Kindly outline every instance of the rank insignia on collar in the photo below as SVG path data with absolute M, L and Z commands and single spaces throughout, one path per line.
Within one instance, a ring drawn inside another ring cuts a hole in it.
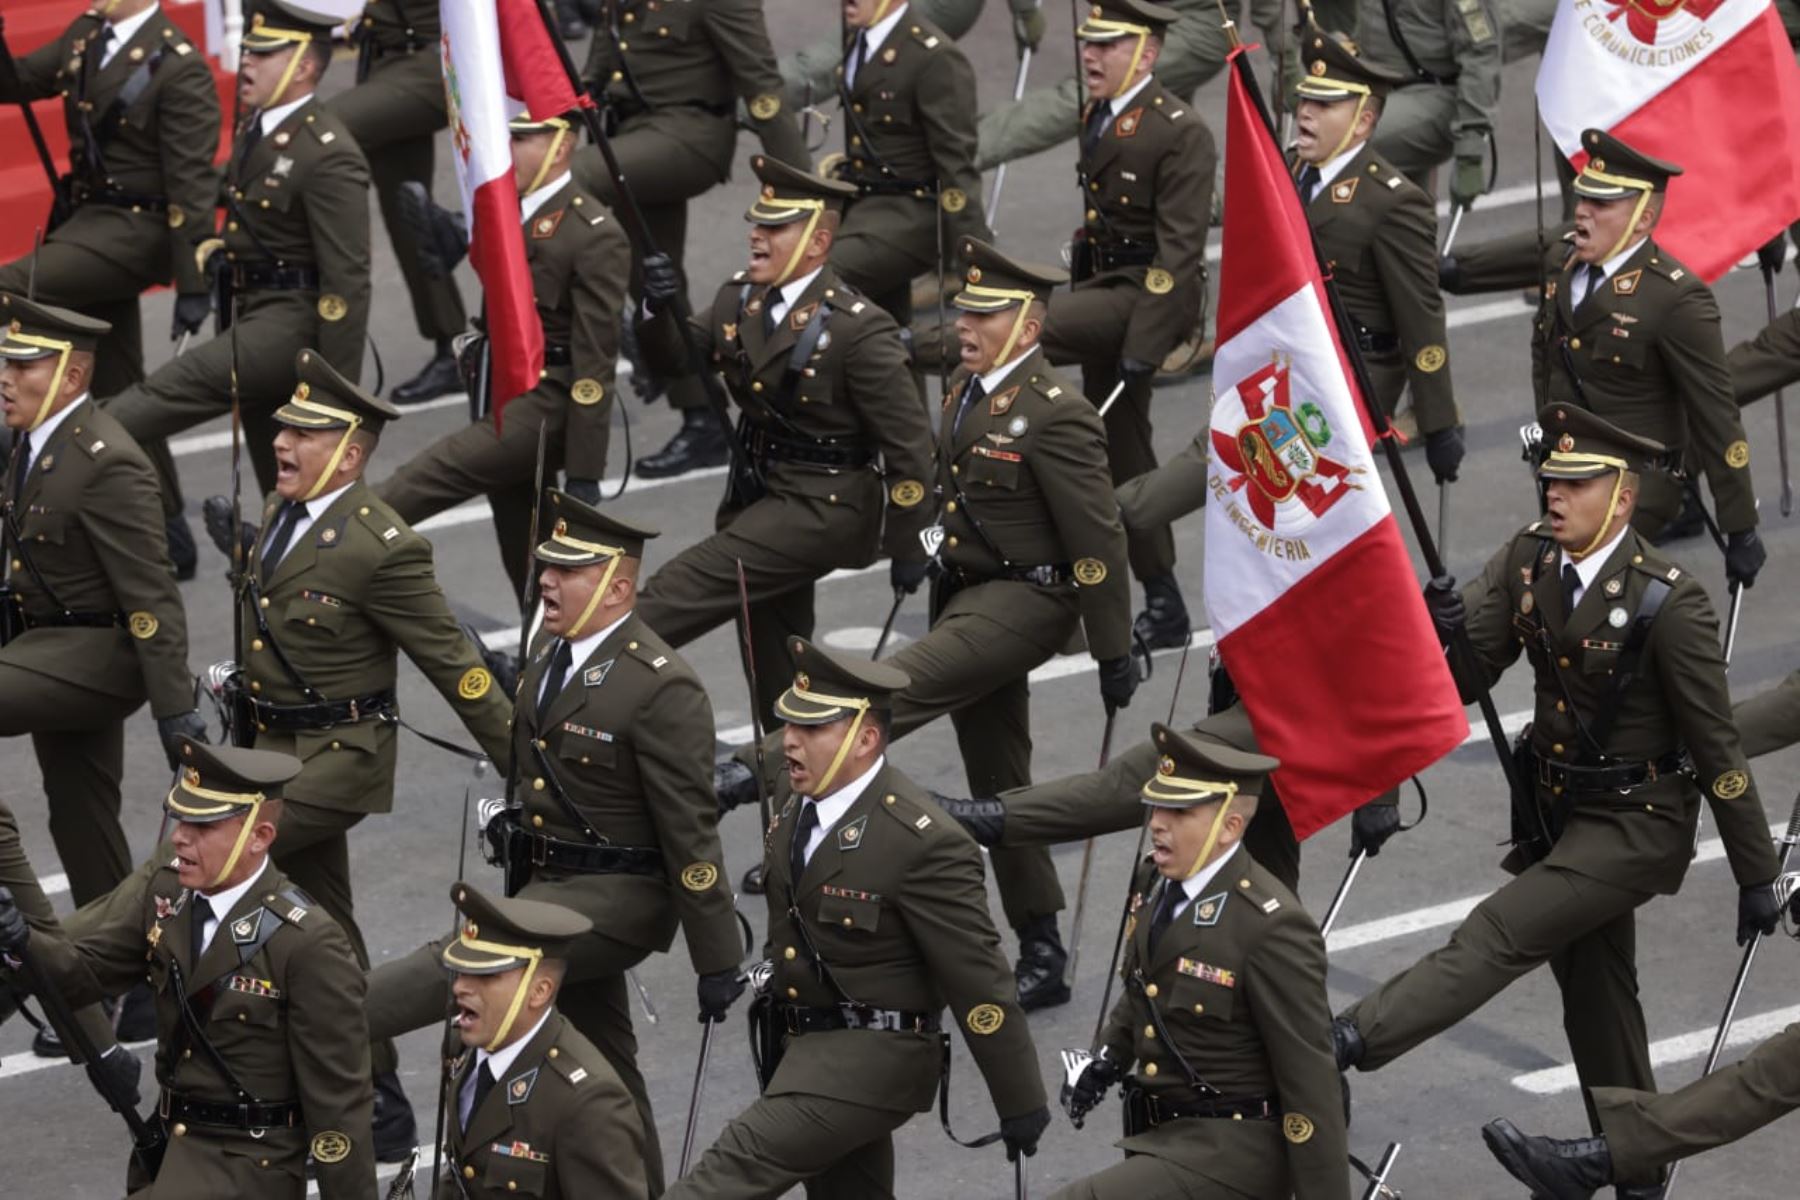
M 1134 892 L 1131 897 L 1128 910 L 1131 913 L 1135 913 L 1143 906 L 1144 900 L 1144 896 L 1142 892 Z
M 233 923 L 231 931 L 234 944 L 243 945 L 253 942 L 259 930 L 262 917 L 265 910 L 259 907 L 255 911 Z
M 525 1102 L 534 1087 L 540 1068 L 534 1067 L 528 1071 L 509 1080 L 507 1086 L 507 1098 L 509 1106 Z
M 1607 597 L 1618 597 L 1622 593 L 1624 586 L 1623 579 L 1615 578 L 1606 582 L 1604 586 L 1604 592 Z
M 1005 413 L 1009 410 L 1016 398 L 1019 390 L 1016 385 L 995 394 L 990 398 L 989 405 L 990 415 L 1000 415 Z
M 173 902 L 170 898 L 162 896 L 154 896 L 155 913 L 158 920 L 165 919 L 171 915 L 174 910 Z
M 596 687 L 602 685 L 617 659 L 610 659 L 602 663 L 587 669 L 583 672 L 583 684 L 587 687 Z
M 1115 136 L 1122 139 L 1134 136 L 1140 126 L 1143 109 L 1139 106 L 1119 116 L 1114 123 Z
M 838 831 L 838 846 L 841 851 L 848 851 L 856 849 L 861 843 L 867 822 L 867 816 L 863 815 Z
M 1233 971 L 1183 957 L 1178 960 L 1178 973 L 1232 989 L 1235 985 L 1235 975 Z
M 1221 892 L 1195 901 L 1193 923 L 1197 927 L 1211 927 L 1216 925 L 1229 896 L 1229 892 Z
M 327 527 L 321 531 L 319 538 L 320 543 L 327 546 L 334 544 L 338 536 L 338 530 L 334 527 Z
M 1334 184 L 1331 190 L 1331 197 L 1334 203 L 1343 204 L 1351 202 L 1361 177 L 1357 177 Z
M 727 341 L 736 341 L 738 334 L 738 325 L 735 323 L 721 323 L 723 337 Z
M 790 313 L 788 322 L 791 329 L 796 330 L 803 330 L 818 308 L 818 302 L 813 302 L 796 309 Z
M 278 177 L 287 177 L 295 165 L 293 160 L 284 155 L 278 155 L 271 169 L 271 173 Z
M 1630 295 L 1636 291 L 1641 278 L 1642 271 L 1639 269 L 1621 274 L 1614 279 L 1612 285 L 1615 294 L 1622 295 Z
M 897 51 L 892 47 L 888 47 L 882 51 L 881 58 L 884 63 L 891 64 L 897 60 Z

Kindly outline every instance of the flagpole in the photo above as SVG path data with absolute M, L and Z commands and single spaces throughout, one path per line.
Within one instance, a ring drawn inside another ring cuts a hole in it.
M 1388 421 L 1379 403 L 1356 339 L 1348 335 L 1353 326 L 1308 221 L 1308 234 L 1344 356 L 1350 365 L 1361 404 L 1376 434 L 1431 578 L 1446 577 L 1446 568 Z M 1490 739 L 1499 759 L 1522 830 L 1534 830 L 1546 854 L 1551 842 L 1542 814 L 1520 774 L 1488 686 L 1482 682 L 1476 697 Z M 1233 46 L 1228 58 L 1272 139 L 1276 127 L 1247 62 L 1233 23 L 1227 18 L 1223 27 Z M 1479 661 L 1465 626 L 1459 628 L 1448 649 L 1470 669 L 1468 675 L 1473 678 Z

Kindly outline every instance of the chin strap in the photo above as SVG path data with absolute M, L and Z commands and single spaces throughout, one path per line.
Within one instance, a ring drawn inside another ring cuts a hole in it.
M 309 502 L 322 494 L 332 480 L 353 436 L 363 423 L 363 418 L 353 411 L 324 404 L 310 398 L 311 386 L 302 381 L 296 388 L 286 407 L 300 410 L 318 419 L 309 422 L 290 413 L 284 416 L 284 420 L 301 428 L 324 429 L 340 423 L 344 426 L 342 434 L 325 466 L 312 486 L 301 499 L 302 503 Z
M 1633 238 L 1636 228 L 1653 194 L 1653 185 L 1647 181 L 1610 173 L 1595 165 L 1594 159 L 1582 168 L 1580 177 L 1638 193 L 1631 216 L 1618 240 L 1599 261 L 1605 263 L 1623 251 Z
M 1585 558 L 1604 543 L 1616 517 L 1616 507 L 1623 486 L 1624 472 L 1621 470 L 1614 473 L 1614 482 L 1608 505 L 1606 519 L 1589 543 L 1581 551 L 1571 553 L 1571 558 L 1578 562 Z
M 570 130 L 570 123 L 565 119 L 558 117 L 545 119 L 542 124 L 552 126 L 554 130 L 550 145 L 536 172 L 521 197 L 528 196 L 539 190 L 545 183 L 555 161 L 560 146 L 568 137 Z
M 72 342 L 18 332 L 14 332 L 7 336 L 10 341 L 39 347 L 57 354 L 58 360 L 49 385 L 35 415 L 25 429 L 26 433 L 35 432 L 49 416 L 59 392 L 73 348 Z

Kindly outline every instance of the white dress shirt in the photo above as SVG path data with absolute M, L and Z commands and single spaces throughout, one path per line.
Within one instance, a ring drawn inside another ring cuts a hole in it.
M 1574 560 L 1566 549 L 1561 551 L 1558 572 L 1560 577 L 1562 567 L 1573 563 L 1580 581 L 1571 600 L 1571 608 L 1576 605 L 1600 573 L 1619 542 L 1629 528 L 1629 522 L 1621 522 L 1617 530 L 1606 543 L 1578 561 Z
M 458 1113 L 461 1125 L 466 1128 L 470 1119 L 476 1081 L 478 1080 L 481 1066 L 486 1063 L 496 1085 L 502 1081 L 524 1048 L 535 1038 L 554 1011 L 553 1007 L 547 1009 L 529 1031 L 493 1053 L 477 1048 L 475 1062 L 459 1092 L 459 1104 Z
M 889 34 L 899 22 L 908 5 L 902 4 L 895 8 L 879 21 L 861 32 L 864 45 L 864 62 L 875 56 Z M 845 84 L 847 88 L 854 84 L 856 70 L 854 49 L 852 48 L 845 61 Z
M 258 870 L 241 883 L 211 894 L 197 892 L 196 895 L 204 895 L 213 913 L 203 924 L 200 944 L 195 954 L 196 962 L 209 946 L 215 933 L 224 919 L 267 870 L 268 862 L 266 857 Z
M 521 224 L 529 223 L 542 206 L 562 189 L 572 178 L 572 171 L 565 171 L 556 177 L 548 181 L 536 190 L 521 198 Z
M 81 405 L 88 399 L 89 393 L 83 393 L 80 397 L 49 416 L 34 430 L 29 433 L 29 453 L 24 464 L 24 472 L 27 477 L 56 429 Z
M 766 304 L 772 322 L 777 326 L 784 319 L 794 304 L 821 272 L 822 266 L 801 277 L 789 281 L 777 288 L 773 301 Z
M 874 777 L 885 766 L 885 754 L 882 754 L 868 770 L 832 794 L 822 799 L 805 798 L 805 802 L 813 804 L 818 814 L 818 823 L 804 849 L 804 862 L 809 864 L 812 856 L 834 827 L 845 815 L 853 804 L 867 788 Z
M 262 111 L 259 122 L 261 132 L 265 136 L 275 131 L 287 117 L 311 100 L 314 96 L 310 93 L 299 99 Z
M 352 484 L 346 484 L 304 503 L 301 515 L 296 520 L 295 525 L 281 558 L 267 565 L 271 571 L 297 546 L 316 521 Z M 278 508 L 275 520 L 280 520 Z
M 1314 192 L 1315 197 L 1335 180 L 1363 148 L 1364 143 L 1358 143 L 1336 156 L 1317 166 L 1320 179 L 1318 189 Z
M 1572 277 L 1571 309 L 1578 307 L 1591 295 L 1596 285 L 1590 264 L 1577 264 Z M 1600 265 L 1601 279 L 1597 282 L 1604 282 L 1612 277 L 1643 242 L 1646 238 L 1639 238 Z
M 1234 845 L 1231 851 L 1204 867 L 1193 876 L 1180 883 L 1183 893 L 1176 901 L 1176 905 L 1171 915 L 1171 923 L 1186 910 L 1191 902 L 1202 894 L 1238 851 L 1238 846 Z
M 630 610 L 600 630 L 582 637 L 570 645 L 571 659 L 570 675 L 564 679 L 563 686 L 567 686 L 568 678 L 572 678 L 603 641 L 622 625 L 631 614 Z M 547 670 L 539 687 L 538 699 L 540 706 L 547 700 L 544 694 L 550 680 Z
M 139 30 L 142 26 L 159 12 L 159 6 L 154 4 L 137 14 L 111 23 L 113 36 L 107 45 L 100 62 L 100 66 L 103 70 Z

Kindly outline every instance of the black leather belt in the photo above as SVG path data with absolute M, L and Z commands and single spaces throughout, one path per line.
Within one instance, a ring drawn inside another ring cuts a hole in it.
M 1154 1095 L 1142 1088 L 1127 1086 L 1123 1091 L 1128 1123 L 1136 1119 L 1136 1129 L 1149 1128 L 1174 1120 L 1195 1118 L 1208 1119 L 1270 1120 L 1279 1115 L 1279 1103 L 1274 1097 L 1220 1097 L 1215 1099 L 1177 1102 Z
M 936 1032 L 940 1026 L 938 1014 L 878 1008 L 863 1005 L 843 1004 L 830 1007 L 812 1007 L 789 1004 L 778 1004 L 775 1013 L 776 1025 L 791 1034 L 850 1029 L 896 1032 Z
M 1562 789 L 1561 794 L 1574 797 L 1607 793 L 1621 793 L 1668 777 L 1682 774 L 1691 768 L 1686 752 L 1677 750 L 1650 761 L 1624 763 L 1603 767 L 1590 767 L 1556 761 L 1532 752 L 1533 770 L 1536 781 L 1542 786 Z
M 347 700 L 288 705 L 268 703 L 248 696 L 260 729 L 278 731 L 300 731 L 328 729 L 339 725 L 356 724 L 366 720 L 389 718 L 396 713 L 395 692 L 392 688 Z
M 24 624 L 27 629 L 46 627 L 91 627 L 95 628 L 122 627 L 127 626 L 127 616 L 122 612 L 80 612 L 66 611 L 61 613 L 45 614 L 22 613 Z
M 257 1103 L 231 1103 L 200 1100 L 163 1089 L 157 1111 L 164 1121 L 236 1130 L 259 1130 L 296 1127 L 302 1123 L 301 1105 L 295 1102 Z
M 660 850 L 652 848 L 589 844 L 561 839 L 527 830 L 508 819 L 509 838 L 524 845 L 524 857 L 533 865 L 578 874 L 628 874 L 661 878 L 665 875 L 664 859 Z
M 932 181 L 895 179 L 878 176 L 846 176 L 841 180 L 856 187 L 861 195 L 867 196 L 886 195 L 901 195 L 919 198 L 932 198 L 937 191 Z
M 320 286 L 319 270 L 313 266 L 283 266 L 267 263 L 238 263 L 233 266 L 233 287 L 238 291 L 259 290 L 293 290 L 318 291 Z
M 1147 243 L 1123 240 L 1114 242 L 1090 241 L 1094 265 L 1097 270 L 1109 270 L 1117 268 L 1148 265 L 1154 262 L 1157 252 L 1157 247 L 1154 242 Z
M 745 430 L 745 448 L 751 456 L 759 460 L 796 462 L 804 464 L 853 469 L 867 466 L 875 461 L 875 455 L 865 448 L 852 444 L 824 442 L 803 442 L 797 439 L 786 438 L 752 427 Z
M 1399 339 L 1395 333 L 1384 331 L 1373 331 L 1358 324 L 1356 333 L 1358 346 L 1366 353 L 1388 355 L 1397 354 L 1400 348 Z
M 1038 566 L 1006 568 L 986 575 L 979 575 L 957 568 L 951 568 L 947 574 L 956 580 L 958 587 L 967 587 L 995 581 L 1012 581 L 1033 583 L 1045 586 L 1053 586 L 1070 582 L 1075 578 L 1069 564 L 1047 564 Z
M 166 213 L 169 205 L 167 198 L 162 196 L 130 193 L 114 189 L 100 189 L 84 190 L 78 184 L 75 194 L 76 204 L 95 204 L 153 213 Z

